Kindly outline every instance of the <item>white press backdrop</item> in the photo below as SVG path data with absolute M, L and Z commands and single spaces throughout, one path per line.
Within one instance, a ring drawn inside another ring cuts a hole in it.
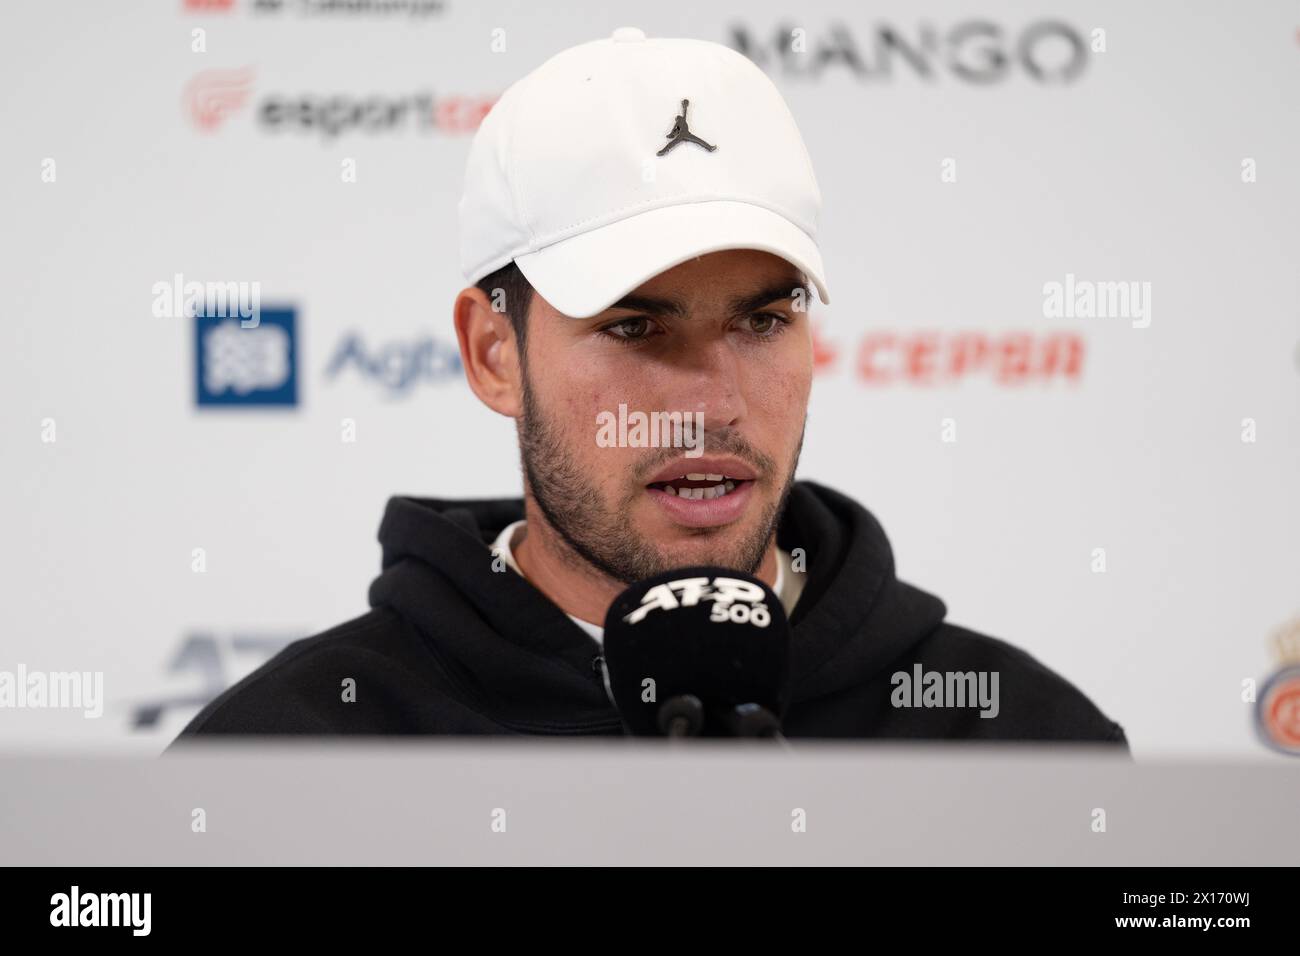
M 825 201 L 822 243 L 835 305 L 813 311 L 826 357 L 815 385 L 801 473 L 855 495 L 878 516 L 892 539 L 901 576 L 944 597 L 954 621 L 1019 644 L 1076 683 L 1127 729 L 1135 752 L 1264 755 L 1240 687 L 1274 669 L 1268 636 L 1300 611 L 1299 279 L 1300 15 L 1291 2 L 1027 4 L 1002 1 L 747 3 L 266 2 L 209 0 L 108 3 L 7 3 L 0 12 L 0 263 L 8 305 L 0 331 L 0 582 L 0 670 L 103 671 L 107 706 L 97 721 L 70 712 L 0 710 L 0 746 L 161 749 L 209 694 L 254 666 L 276 645 L 362 613 L 380 555 L 374 533 L 389 494 L 518 495 L 514 427 L 478 404 L 457 370 L 449 307 L 459 287 L 454 204 L 476 118 L 510 82 L 562 48 L 628 26 L 738 45 L 758 59 L 784 92 L 812 153 Z M 155 317 L 153 285 L 175 277 L 260 283 L 263 305 L 293 310 L 294 405 L 225 407 L 197 404 L 195 319 Z M 1151 283 L 1150 320 L 1044 317 L 1043 285 L 1066 278 Z M 995 351 L 1021 334 L 1037 350 L 1059 333 L 1078 337 L 1082 364 L 1018 378 L 992 359 L 955 376 L 941 373 L 955 343 L 979 340 Z M 324 128 L 302 103 L 370 104 L 360 127 Z M 341 419 L 355 421 L 356 442 L 341 442 Z

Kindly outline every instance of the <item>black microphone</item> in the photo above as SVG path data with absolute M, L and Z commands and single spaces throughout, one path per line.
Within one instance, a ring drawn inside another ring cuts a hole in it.
M 628 732 L 643 736 L 779 737 L 788 695 L 790 630 L 783 607 L 773 591 L 755 577 L 719 567 L 696 567 L 670 571 L 632 585 L 614 600 L 606 615 L 603 644 L 609 688 Z

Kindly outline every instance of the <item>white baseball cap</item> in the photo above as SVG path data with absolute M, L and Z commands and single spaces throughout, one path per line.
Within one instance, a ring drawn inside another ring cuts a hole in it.
M 647 39 L 642 30 L 624 27 L 607 39 L 585 43 L 559 53 L 510 87 L 486 115 L 471 144 L 459 213 L 461 269 L 471 285 L 513 260 L 537 292 L 561 313 L 578 318 L 592 317 L 656 275 L 684 261 L 723 249 L 757 249 L 788 259 L 829 303 L 816 233 L 821 199 L 810 158 L 791 114 L 776 87 L 747 57 L 721 44 L 691 39 Z

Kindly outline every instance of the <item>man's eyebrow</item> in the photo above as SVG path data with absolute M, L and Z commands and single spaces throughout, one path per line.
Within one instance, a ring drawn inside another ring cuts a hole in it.
M 684 317 L 687 310 L 681 301 L 673 299 L 639 295 L 629 295 L 620 299 L 609 307 L 609 309 L 626 309 L 649 315 L 661 316 Z
M 733 299 L 730 306 L 732 314 L 737 315 L 751 313 L 774 302 L 795 297 L 797 290 L 802 290 L 806 301 L 811 301 L 812 292 L 807 282 L 802 279 L 787 279 L 781 282 L 774 283 L 752 294 L 738 297 Z
M 774 302 L 795 297 L 796 290 L 802 290 L 806 299 L 811 300 L 812 293 L 808 283 L 800 278 L 790 278 L 768 285 L 756 292 L 732 298 L 729 308 L 733 315 L 747 314 Z M 682 301 L 671 298 L 630 294 L 612 304 L 609 309 L 625 309 L 647 315 L 685 318 L 688 310 Z

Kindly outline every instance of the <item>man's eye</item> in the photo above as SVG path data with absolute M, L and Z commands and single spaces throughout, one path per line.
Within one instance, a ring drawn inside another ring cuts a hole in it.
M 783 316 L 776 313 L 764 312 L 749 316 L 750 328 L 752 332 L 761 337 L 772 337 L 782 332 L 785 326 L 789 324 L 789 320 Z
M 650 321 L 644 317 L 637 317 L 623 320 L 603 328 L 599 331 L 605 334 L 622 341 L 631 341 L 646 338 L 650 330 Z

